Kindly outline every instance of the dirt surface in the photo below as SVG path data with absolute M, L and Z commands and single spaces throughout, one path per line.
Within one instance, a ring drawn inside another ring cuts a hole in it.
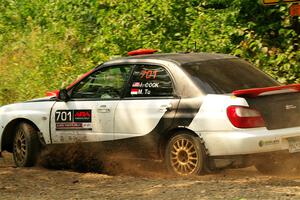
M 40 167 L 28 168 L 15 168 L 11 159 L 11 154 L 5 153 L 4 158 L 0 160 L 0 199 L 36 199 L 103 199 L 117 200 L 124 199 L 132 200 L 139 199 L 161 199 L 165 200 L 188 199 L 270 199 L 300 199 L 300 174 L 298 177 L 280 176 L 265 176 L 256 171 L 254 167 L 236 170 L 227 170 L 218 174 L 192 177 L 176 178 L 163 175 L 159 173 L 157 169 L 143 173 L 141 171 L 134 173 L 134 168 L 129 175 L 122 172 L 118 174 L 112 175 L 93 173 L 82 173 L 60 170 L 52 170 Z

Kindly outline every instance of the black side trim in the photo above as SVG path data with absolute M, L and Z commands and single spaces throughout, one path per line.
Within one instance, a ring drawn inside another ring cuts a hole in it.
M 198 113 L 202 103 L 199 98 L 190 98 L 186 99 L 180 99 L 182 100 L 177 99 L 172 102 L 174 108 L 178 108 L 166 112 L 160 120 L 156 127 L 152 131 L 147 134 L 143 136 L 117 140 L 115 142 L 114 148 L 121 152 L 125 152 L 128 151 L 136 157 L 145 158 L 149 158 L 160 159 L 160 141 L 165 138 L 170 131 L 177 128 L 182 127 L 188 127 L 191 123 L 196 115 Z

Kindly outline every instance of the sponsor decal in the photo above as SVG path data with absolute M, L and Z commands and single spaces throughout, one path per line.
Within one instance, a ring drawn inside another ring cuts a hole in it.
M 69 123 L 58 123 L 56 127 L 57 128 L 62 129 L 66 128 L 67 130 L 69 127 L 74 128 L 82 128 L 82 123 L 71 122 Z
M 91 130 L 92 128 L 92 123 L 91 125 L 92 119 L 92 114 L 91 110 L 57 110 L 55 113 L 56 130 L 69 130 L 78 129 Z
M 74 122 L 91 122 L 91 110 L 74 110 Z
M 281 142 L 277 139 L 273 139 L 275 140 L 270 140 L 262 141 L 264 140 L 259 141 L 258 145 L 261 147 L 271 145 L 275 145 L 280 143 Z
M 292 109 L 296 109 L 298 107 L 295 105 L 285 105 L 285 109 L 288 110 Z

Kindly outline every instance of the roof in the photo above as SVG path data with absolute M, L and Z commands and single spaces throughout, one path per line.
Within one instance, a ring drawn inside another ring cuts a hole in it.
M 119 58 L 113 61 L 120 60 L 127 60 L 146 59 L 156 59 L 170 61 L 174 61 L 181 64 L 196 62 L 198 62 L 210 60 L 214 60 L 221 59 L 219 60 L 225 59 L 236 58 L 235 56 L 227 55 L 227 54 L 207 53 L 165 53 L 161 54 L 160 53 L 156 54 L 149 54 L 132 56 Z

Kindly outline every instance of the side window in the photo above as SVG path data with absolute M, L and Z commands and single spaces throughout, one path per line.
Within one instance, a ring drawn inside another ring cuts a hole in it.
M 131 66 L 122 66 L 120 67 L 114 67 L 104 68 L 92 74 L 80 82 L 72 91 L 71 98 L 87 98 L 108 99 L 116 99 L 120 98 L 125 85 L 128 79 L 130 74 Z
M 172 81 L 168 73 L 164 68 L 160 66 L 148 65 L 137 65 L 134 70 L 133 73 L 127 93 L 126 97 L 154 97 L 173 96 L 173 92 Z

